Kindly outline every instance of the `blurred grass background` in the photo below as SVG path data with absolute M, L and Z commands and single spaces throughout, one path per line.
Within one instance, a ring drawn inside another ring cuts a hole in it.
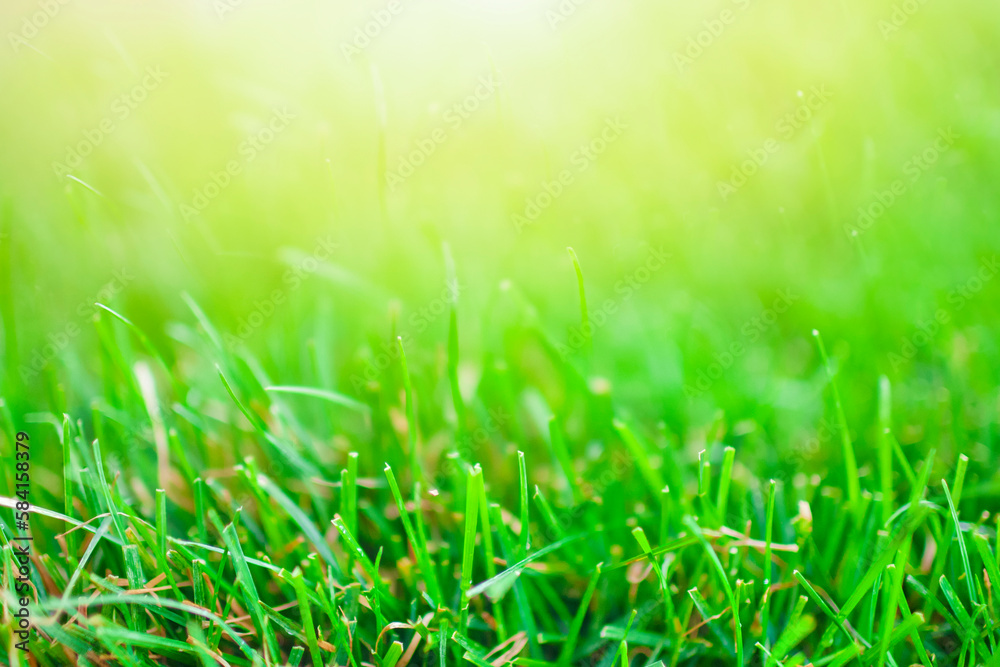
M 442 241 L 451 248 L 458 278 L 463 380 L 475 385 L 484 358 L 503 356 L 556 406 L 561 398 L 533 351 L 511 340 L 510 326 L 530 314 L 555 340 L 566 340 L 580 317 L 576 283 L 566 245 L 580 256 L 592 311 L 611 298 L 617 307 L 595 334 L 591 375 L 610 379 L 620 409 L 653 423 L 661 419 L 687 439 L 711 426 L 721 409 L 730 428 L 779 450 L 811 436 L 823 414 L 825 376 L 809 332 L 819 328 L 843 372 L 839 381 L 851 424 L 875 424 L 877 377 L 893 380 L 898 434 L 904 445 L 931 441 L 948 461 L 963 451 L 984 467 L 996 462 L 998 281 L 986 280 L 960 303 L 948 297 L 998 251 L 997 155 L 1000 7 L 974 1 L 909 3 L 898 30 L 885 27 L 903 3 L 650 2 L 402 1 L 362 53 L 346 58 L 344 46 L 389 3 L 153 1 L 69 0 L 30 39 L 18 40 L 45 3 L 15 1 L 0 8 L 7 43 L 0 65 L 5 102 L 0 110 L 4 396 L 14 412 L 30 411 L 60 390 L 69 409 L 79 411 L 99 392 L 101 356 L 88 305 L 100 300 L 137 323 L 172 361 L 198 368 L 177 324 L 194 322 L 180 294 L 190 293 L 222 331 L 233 333 L 275 289 L 287 297 L 246 341 L 280 383 L 321 385 L 309 369 L 310 340 L 320 349 L 329 386 L 350 394 L 392 333 L 409 333 L 414 366 L 441 369 L 448 315 L 415 319 L 447 290 Z M 275 108 L 295 117 L 200 214 L 185 220 L 182 210 L 274 115 Z M 958 138 L 870 227 L 854 237 L 859 207 L 868 207 L 944 129 Z M 771 137 L 779 147 L 737 193 L 722 199 L 718 184 Z M 574 169 L 573 183 L 520 232 L 513 218 L 564 169 Z M 339 246 L 324 268 L 292 290 L 282 276 L 327 237 Z M 379 183 L 436 130 L 446 139 L 393 191 Z M 115 126 L 67 178 L 53 168 L 107 117 Z M 584 171 L 574 171 L 575 152 L 599 135 L 609 118 L 626 127 Z M 651 248 L 662 248 L 671 258 L 626 300 L 615 286 L 645 263 Z M 814 86 L 831 95 L 791 137 L 779 135 L 778 122 L 798 109 Z M 746 347 L 709 389 L 692 398 L 684 392 L 734 342 Z M 902 364 L 891 360 L 939 308 L 950 320 Z M 115 102 L 142 82 L 149 67 L 167 74 L 123 119 Z M 791 307 L 753 337 L 743 328 L 768 309 L 781 289 L 798 295 Z M 484 76 L 500 82 L 456 128 L 448 110 L 475 93 Z M 73 323 L 79 327 L 36 377 L 21 369 Z M 860 464 L 870 464 L 875 427 L 857 434 Z M 122 270 L 135 278 L 105 301 L 101 290 Z M 700 35 L 707 44 L 682 68 L 677 59 Z M 822 470 L 830 445 L 805 467 Z M 446 404 L 447 380 L 433 390 Z

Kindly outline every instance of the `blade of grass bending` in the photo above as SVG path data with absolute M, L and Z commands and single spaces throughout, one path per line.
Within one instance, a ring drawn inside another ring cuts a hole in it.
M 828 376 L 834 399 L 837 416 L 838 426 L 841 433 L 841 441 L 843 452 L 848 491 L 848 498 L 855 515 L 855 519 L 858 523 L 861 517 L 857 514 L 860 507 L 860 484 L 856 459 L 849 432 L 846 418 L 832 368 L 829 361 L 822 339 L 818 330 L 814 329 L 812 333 L 816 340 Z
M 803 587 L 809 596 L 833 622 L 835 626 L 840 629 L 851 643 L 860 651 L 854 638 L 846 628 L 843 618 L 840 618 L 840 614 L 835 613 L 833 610 L 798 570 L 794 570 L 793 575 Z
M 83 555 L 66 585 L 62 597 L 62 601 L 65 602 L 71 594 L 74 586 L 89 559 L 107 532 L 112 522 L 112 518 L 108 515 L 102 521 L 95 535 L 90 541 Z
M 435 605 L 443 603 L 435 572 L 431 564 L 430 556 L 425 544 L 420 540 L 415 532 L 392 470 L 387 463 L 384 470 L 408 539 L 415 554 L 429 594 Z
M 332 522 L 344 540 L 347 546 L 359 561 L 366 573 L 372 580 L 374 586 L 378 586 L 379 578 L 378 572 L 370 558 L 365 553 L 340 515 L 336 514 Z
M 672 551 L 676 551 L 691 545 L 697 543 L 698 539 L 694 536 L 688 535 L 684 535 L 654 549 L 652 549 L 650 553 L 655 556 L 661 555 Z M 629 566 L 635 562 L 648 558 L 645 554 L 608 566 L 606 569 L 611 570 Z
M 264 388 L 266 392 L 289 394 L 305 396 L 322 399 L 333 404 L 349 408 L 358 412 L 365 413 L 371 412 L 369 406 L 346 395 L 332 391 L 318 388 L 298 386 L 279 385 L 277 386 L 268 386 Z
M 694 535 L 702 545 L 722 582 L 725 594 L 734 612 L 734 623 L 737 665 L 740 667 L 744 664 L 743 655 L 742 625 L 738 611 L 739 607 L 732 588 L 727 578 L 725 570 L 711 546 L 704 537 L 699 526 L 690 516 L 685 516 L 684 522 L 692 531 Z
M 735 649 L 733 638 L 727 636 L 720 621 L 724 613 L 718 614 L 713 614 L 709 608 L 707 602 L 696 587 L 687 590 L 687 592 L 695 607 L 702 619 L 702 622 L 707 625 L 712 632 L 718 639 L 725 651 L 732 653 Z
M 403 377 L 406 408 L 408 442 L 411 471 L 415 481 L 423 481 L 424 479 L 417 450 L 417 426 L 416 409 L 413 396 L 412 384 L 409 372 L 402 336 L 397 336 L 397 343 L 400 354 L 401 369 Z
M 867 572 L 856 585 L 854 590 L 835 617 L 835 626 L 831 626 L 824 634 L 819 645 L 826 647 L 832 639 L 833 631 L 836 627 L 842 627 L 844 621 L 857 605 L 868 593 L 875 579 L 894 559 L 901 546 L 923 521 L 929 511 L 919 505 L 912 505 L 904 520 L 893 537 L 879 556 L 872 563 Z
M 140 631 L 129 630 L 111 625 L 107 625 L 95 628 L 96 639 L 106 644 L 133 647 L 147 650 L 170 659 L 177 659 L 176 655 L 198 655 L 198 649 L 191 644 L 178 640 L 166 638 Z
M 666 617 L 668 620 L 674 617 L 674 611 L 667 580 L 662 568 L 656 558 L 652 553 L 648 539 L 645 535 L 643 529 L 638 526 L 632 530 L 632 534 L 639 544 L 640 548 L 644 551 L 656 574 L 660 589 L 664 602 L 666 610 Z
M 965 572 L 969 596 L 970 601 L 974 607 L 978 604 L 978 600 L 975 589 L 974 582 L 975 580 L 970 565 L 967 548 L 965 543 L 964 536 L 955 506 L 952 499 L 947 482 L 942 480 L 942 486 L 949 508 L 954 525 L 960 550 L 963 568 Z
M 124 544 L 125 539 L 125 530 L 122 524 L 118 510 L 115 504 L 108 484 L 106 480 L 99 442 L 100 441 L 95 439 L 92 444 L 93 450 L 93 455 L 102 493 L 115 528 L 116 537 Z
M 588 533 L 577 533 L 538 550 L 508 568 L 494 577 L 478 584 L 469 589 L 467 595 L 470 599 L 484 592 L 491 596 L 495 590 L 509 583 L 509 579 L 516 577 L 526 566 L 550 553 L 586 536 Z M 508 589 L 509 585 L 502 590 Z
M 559 654 L 558 663 L 565 665 L 569 664 L 572 658 L 584 619 L 597 584 L 601 574 L 602 564 L 599 563 L 596 567 L 582 598 L 581 597 L 580 605 L 574 617 L 566 636 L 566 640 Z
M 304 535 L 313 545 L 318 553 L 334 570 L 338 575 L 343 574 L 340 566 L 321 533 L 305 512 L 282 491 L 277 485 L 264 474 L 258 474 L 257 481 L 261 489 L 267 493 L 290 517 L 299 527 Z
M 78 609 L 116 604 L 130 604 L 139 605 L 153 609 L 163 607 L 180 611 L 207 619 L 229 636 L 237 646 L 254 665 L 264 665 L 260 655 L 243 640 L 239 633 L 222 618 L 206 610 L 197 608 L 185 603 L 149 595 L 106 594 L 95 596 L 91 595 L 61 600 L 50 599 L 35 607 L 42 612 L 59 610 L 74 611 Z
M 227 378 L 220 365 L 216 364 L 217 373 L 227 392 L 233 402 L 261 437 L 275 449 L 271 455 L 283 458 L 302 475 L 308 477 L 319 476 L 319 472 L 311 463 L 306 460 L 284 440 L 275 437 L 267 430 L 267 425 L 259 415 L 248 407 L 238 398 L 232 385 Z
M 465 524 L 460 588 L 462 592 L 461 613 L 459 631 L 464 633 L 467 627 L 469 598 L 468 592 L 472 585 L 472 573 L 476 535 L 477 531 L 479 494 L 477 477 L 481 476 L 481 468 L 475 467 L 468 472 L 467 482 Z

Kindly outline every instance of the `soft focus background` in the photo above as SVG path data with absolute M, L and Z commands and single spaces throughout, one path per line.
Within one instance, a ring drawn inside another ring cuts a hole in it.
M 425 400 L 425 430 L 452 419 L 444 359 L 450 298 L 457 292 L 461 383 L 471 397 L 497 359 L 513 369 L 525 411 L 545 403 L 572 422 L 569 392 L 555 378 L 558 345 L 599 393 L 610 384 L 618 413 L 665 425 L 696 452 L 725 426 L 751 450 L 739 460 L 764 475 L 781 463 L 775 453 L 816 437 L 824 446 L 801 467 L 821 473 L 836 467 L 841 452 L 830 435 L 826 376 L 810 331 L 822 332 L 839 380 L 863 475 L 871 472 L 879 375 L 893 381 L 895 430 L 904 448 L 932 441 L 946 463 L 965 451 L 978 471 L 996 463 L 998 280 L 997 144 L 1000 139 L 1000 6 L 973 1 L 782 3 L 765 0 L 675 3 L 592 0 L 405 0 L 350 2 L 236 0 L 7 2 L 0 9 L 5 45 L 0 61 L 0 230 L 3 397 L 14 414 L 58 407 L 85 417 L 111 359 L 92 321 L 99 301 L 134 321 L 173 366 L 219 391 L 212 358 L 199 352 L 187 293 L 234 349 L 249 349 L 275 383 L 321 386 L 360 398 L 398 365 L 391 338 L 402 333 Z M 591 353 L 580 343 L 578 290 L 567 245 L 580 257 L 594 329 Z M 556 351 L 525 339 L 528 328 L 543 332 Z M 121 327 L 108 327 L 124 346 L 139 346 Z

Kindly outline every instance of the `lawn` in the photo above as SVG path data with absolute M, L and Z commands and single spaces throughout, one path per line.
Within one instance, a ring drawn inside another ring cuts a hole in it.
M 1000 279 L 1000 87 L 1000 7 L 969 0 L 811 3 L 720 0 L 707 3 L 611 3 L 606 0 L 377 0 L 358 2 L 11 0 L 0 11 L 9 46 L 0 61 L 5 103 L 0 109 L 0 581 L 2 665 L 261 665 L 567 667 L 1000 665 Z

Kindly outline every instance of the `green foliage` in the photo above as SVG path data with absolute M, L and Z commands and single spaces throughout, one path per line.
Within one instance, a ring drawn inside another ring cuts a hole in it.
M 0 69 L 6 101 L 0 116 L 0 502 L 0 665 L 335 665 L 339 667 L 570 667 L 820 666 L 959 667 L 1000 664 L 1000 414 L 1000 313 L 996 47 L 1000 40 L 1000 7 L 974 0 L 945 3 L 799 3 L 660 3 L 461 1 L 431 12 L 405 1 L 373 38 L 347 3 L 207 2 L 210 23 L 169 2 L 149 25 L 134 19 L 148 7 L 113 12 L 56 1 L 2 4 L 12 56 Z M 18 431 L 30 434 L 32 559 L 19 561 L 15 443 Z M 30 659 L 16 646 L 21 573 L 30 588 Z M 59 8 L 35 38 L 21 33 L 46 7 Z M 114 131 L 77 156 L 107 119 Z

